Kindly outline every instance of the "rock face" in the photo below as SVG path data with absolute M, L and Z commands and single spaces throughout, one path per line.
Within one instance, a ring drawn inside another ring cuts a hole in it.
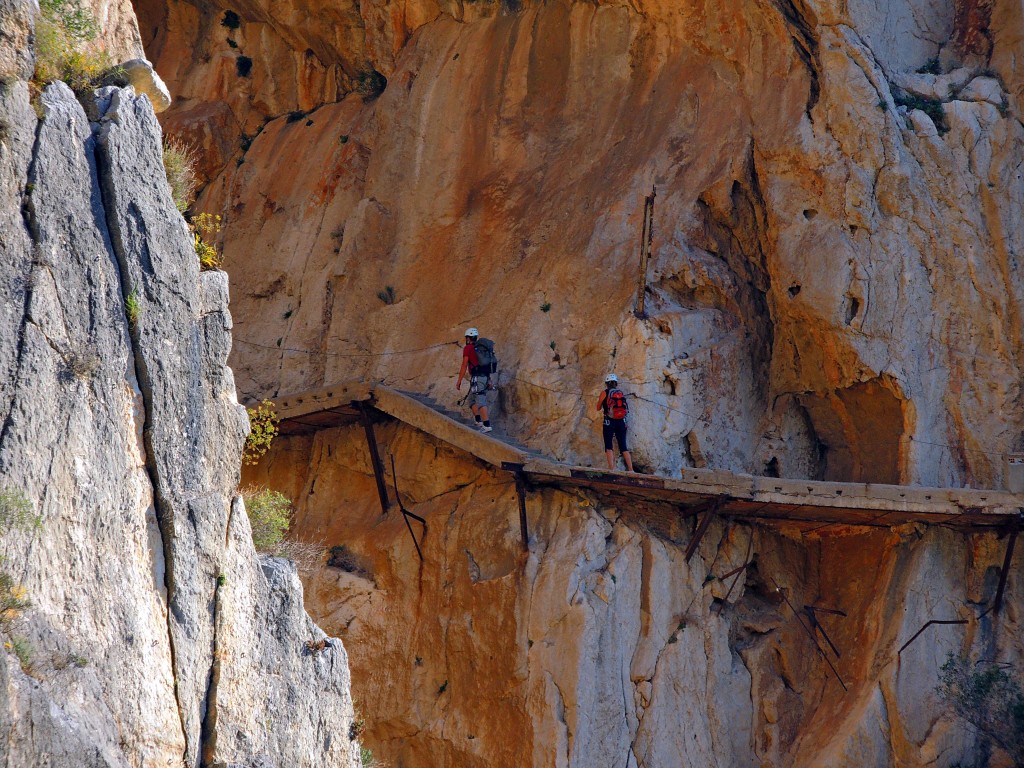
M 173 205 L 162 167 L 160 130 L 148 100 L 128 90 L 107 89 L 97 97 L 95 124 L 63 83 L 43 91 L 39 122 L 29 100 L 30 59 L 19 60 L 0 89 L 0 189 L 4 198 L 1 258 L 4 330 L 0 337 L 0 492 L 32 504 L 39 526 L 9 531 L 0 541 L 3 566 L 25 589 L 31 604 L 6 631 L 7 649 L 0 665 L 0 762 L 12 766 L 185 766 L 354 765 L 358 747 L 347 737 L 352 716 L 345 649 L 335 640 L 320 654 L 309 654 L 304 643 L 326 637 L 302 610 L 301 585 L 288 563 L 258 559 L 237 487 L 240 449 L 247 425 L 227 362 L 231 341 L 226 274 L 200 272 L 187 227 Z M 28 18 L 23 8 L 7 4 L 0 11 Z
M 458 352 L 444 346 L 471 324 L 496 337 L 502 361 L 501 410 L 517 435 L 556 457 L 583 460 L 601 453 L 591 404 L 605 372 L 615 368 L 634 394 L 635 454 L 641 467 L 672 474 L 694 464 L 798 477 L 999 487 L 1003 453 L 1019 450 L 1024 419 L 1019 396 L 1020 229 L 1016 224 L 1022 130 L 1017 119 L 1016 16 L 997 2 L 984 23 L 994 45 L 987 70 L 963 47 L 953 2 L 835 3 L 593 3 L 406 5 L 401 13 L 368 2 L 319 24 L 299 24 L 312 10 L 290 3 L 244 5 L 138 2 L 144 42 L 178 99 L 164 126 L 201 148 L 209 182 L 198 206 L 225 215 L 224 243 L 239 329 L 234 362 L 246 395 L 286 394 L 349 378 L 382 378 L 454 403 Z M 647 319 L 634 318 L 642 196 L 657 184 L 653 257 L 647 278 Z
M 271 485 L 298 501 L 298 536 L 332 546 L 332 561 L 307 583 L 306 600 L 311 612 L 350 649 L 354 690 L 373 750 L 396 766 L 562 766 L 574 768 L 725 766 L 1005 765 L 972 730 L 954 718 L 936 691 L 941 666 L 953 652 L 1018 663 L 1022 657 L 1020 560 L 1010 572 L 1007 602 L 999 614 L 983 613 L 992 603 L 1005 546 L 992 535 L 970 537 L 934 528 L 801 530 L 715 521 L 689 564 L 683 556 L 694 529 L 675 507 L 535 487 L 528 494 L 530 552 L 521 551 L 516 490 L 509 474 L 494 471 L 406 426 L 384 421 L 375 427 L 382 452 L 393 454 L 401 503 L 427 520 L 422 564 L 396 507 L 382 517 L 361 428 L 338 428 L 282 439 L 246 480 Z M 845 612 L 816 614 L 839 655 L 808 624 L 807 605 Z M 931 626 L 899 654 L 900 647 L 932 619 L 965 624 Z
M 496 340 L 502 365 L 496 418 L 511 435 L 556 458 L 588 463 L 603 458 L 594 406 L 604 373 L 614 369 L 632 395 L 633 458 L 638 467 L 672 476 L 693 465 L 785 477 L 1000 488 L 1006 455 L 1024 449 L 1024 405 L 1021 398 L 1022 100 L 1021 5 L 1007 0 L 791 1 L 697 0 L 345 3 L 136 0 L 144 45 L 176 98 L 162 125 L 201 149 L 206 185 L 197 208 L 224 215 L 223 242 L 236 322 L 233 364 L 245 398 L 292 394 L 351 379 L 380 379 L 454 406 L 458 352 L 452 344 L 470 324 Z M 956 648 L 1019 663 L 1019 597 L 998 617 L 976 618 L 990 604 L 1002 544 L 932 531 L 797 533 L 720 527 L 697 562 L 680 564 L 688 530 L 650 531 L 644 516 L 606 501 L 546 491 L 535 494 L 537 540 L 524 564 L 500 521 L 516 514 L 507 482 L 408 433 L 390 434 L 403 488 L 429 522 L 426 562 L 419 568 L 400 519 L 378 520 L 374 492 L 356 437 L 343 431 L 283 444 L 252 476 L 288 492 L 299 507 L 300 534 L 350 548 L 356 565 L 314 577 L 308 602 L 315 615 L 352 641 L 355 684 L 372 743 L 401 765 L 913 765 L 984 761 L 984 749 L 943 713 L 933 694 L 939 664 Z M 799 616 L 807 603 L 845 610 L 827 629 L 842 650 L 844 693 L 768 579 L 786 589 Z M 656 187 L 652 260 L 643 284 L 637 257 L 644 199 Z M 900 657 L 894 650 L 925 621 L 963 616 L 972 624 L 931 630 Z M 759 564 L 728 593 L 716 579 L 742 563 L 747 545 Z M 648 316 L 632 312 L 642 290 Z

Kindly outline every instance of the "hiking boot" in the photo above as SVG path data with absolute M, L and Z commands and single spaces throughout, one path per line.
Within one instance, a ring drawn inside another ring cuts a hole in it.
M 493 431 L 493 429 L 491 426 L 487 426 L 483 425 L 485 426 L 481 426 L 480 431 L 483 433 L 489 433 Z

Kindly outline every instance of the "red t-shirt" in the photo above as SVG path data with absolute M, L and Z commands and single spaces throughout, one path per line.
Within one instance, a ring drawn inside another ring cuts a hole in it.
M 468 360 L 469 372 L 472 374 L 473 369 L 479 365 L 479 361 L 474 344 L 466 344 L 463 349 L 463 358 Z

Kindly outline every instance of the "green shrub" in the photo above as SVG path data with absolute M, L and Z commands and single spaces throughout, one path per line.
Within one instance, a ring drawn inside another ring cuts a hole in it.
M 275 554 L 283 541 L 289 526 L 291 510 L 291 503 L 282 493 L 265 488 L 252 488 L 242 490 L 252 530 L 252 536 L 255 547 L 260 553 Z
M 241 24 L 240 16 L 235 12 L 231 10 L 226 10 L 220 24 L 224 27 L 230 30 L 235 30 L 239 28 Z
M 946 121 L 945 114 L 942 102 L 932 99 L 927 99 L 908 94 L 894 96 L 895 105 L 905 107 L 909 110 L 919 110 L 925 113 L 935 125 L 938 133 L 942 135 L 948 132 L 949 127 Z
M 377 292 L 377 298 L 385 304 L 390 305 L 394 304 L 396 300 L 395 290 L 393 286 L 387 286 L 382 290 Z
M 1009 754 L 1016 764 L 1024 766 L 1024 691 L 1021 686 L 1001 665 L 992 663 L 972 665 L 967 658 L 952 653 L 941 669 L 939 694 L 952 705 L 956 714 L 971 724 L 981 733 L 987 736 Z
M 218 269 L 221 265 L 222 259 L 215 245 L 211 245 L 208 241 L 213 239 L 220 230 L 221 226 L 221 216 L 212 214 L 204 213 L 193 218 L 190 225 L 194 241 L 194 248 L 200 263 L 200 269 L 204 271 Z
M 91 11 L 79 0 L 40 0 L 40 14 L 36 21 L 35 34 L 35 69 L 33 80 L 37 88 L 57 80 L 62 80 L 78 94 L 89 92 L 102 84 L 124 83 L 124 73 L 112 66 L 113 62 L 98 39 L 99 27 Z
M 125 298 L 125 313 L 128 321 L 132 327 L 136 326 L 141 312 L 141 306 L 136 292 L 132 290 Z
M 31 643 L 28 639 L 21 636 L 11 636 L 9 640 L 5 643 L 5 648 L 14 652 L 18 659 L 23 671 L 27 674 L 31 674 L 33 670 L 34 654 L 34 649 Z
M 26 597 L 26 591 L 24 587 L 16 583 L 13 576 L 4 570 L 0 570 L 0 629 L 7 632 L 23 610 L 32 604 Z M 0 558 L 0 566 L 4 560 Z
M 171 189 L 173 201 L 178 211 L 184 213 L 192 204 L 198 183 L 198 179 L 195 170 L 197 155 L 193 148 L 181 140 L 174 138 L 169 138 L 164 140 L 163 151 L 163 163 L 168 183 Z
M 362 96 L 363 102 L 368 102 L 374 100 L 385 90 L 388 81 L 383 74 L 372 68 L 368 68 L 357 75 L 355 92 Z
M 241 55 L 236 58 L 236 70 L 239 77 L 248 77 L 251 72 L 253 62 L 251 58 L 247 56 Z
M 35 513 L 32 503 L 20 490 L 8 488 L 0 488 L 0 533 L 15 529 L 25 529 L 40 525 L 40 518 Z
M 369 748 L 361 745 L 360 748 L 360 760 L 362 768 L 380 768 L 380 765 Z
M 272 401 L 264 400 L 258 406 L 246 409 L 250 424 L 250 431 L 243 448 L 242 460 L 246 465 L 255 465 L 270 448 L 273 440 L 279 432 L 277 425 L 280 419 L 275 410 Z

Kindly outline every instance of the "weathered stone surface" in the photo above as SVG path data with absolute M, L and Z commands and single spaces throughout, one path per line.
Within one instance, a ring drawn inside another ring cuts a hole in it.
M 811 534 L 715 521 L 689 564 L 683 559 L 693 528 L 675 509 L 537 487 L 528 493 L 530 553 L 520 552 L 516 497 L 511 475 L 491 470 L 405 426 L 385 422 L 375 428 L 382 451 L 393 454 L 403 505 L 427 519 L 422 565 L 397 510 L 381 518 L 361 429 L 355 425 L 282 440 L 245 479 L 279 488 L 297 501 L 298 537 L 345 548 L 340 558 L 307 581 L 306 603 L 324 626 L 345 639 L 352 663 L 354 689 L 374 752 L 395 764 L 482 766 L 786 766 L 928 764 L 949 767 L 972 760 L 982 747 L 971 730 L 953 718 L 935 692 L 940 667 L 951 652 L 969 652 L 999 659 L 1019 659 L 1020 563 L 1010 572 L 1009 602 L 995 618 L 978 619 L 994 595 L 993 569 L 1002 563 L 1003 545 L 993 535 L 970 540 L 940 530 L 868 531 L 833 526 Z M 805 604 L 846 612 L 843 617 L 821 611 L 817 617 L 842 656 L 831 653 L 823 636 L 808 637 Z M 896 651 L 928 621 L 960 618 L 969 624 L 932 626 L 898 656 Z M 815 642 L 826 652 L 836 674 L 817 652 Z
M 696 465 L 784 477 L 998 488 L 1003 454 L 1022 449 L 1020 220 L 1024 33 L 1020 3 L 984 0 L 643 2 L 364 3 L 324 7 L 320 29 L 303 1 L 247 3 L 235 32 L 221 25 L 226 5 L 145 0 L 139 4 L 150 55 L 178 98 L 164 125 L 203 148 L 207 185 L 198 206 L 225 215 L 224 241 L 237 325 L 233 361 L 244 396 L 285 395 L 362 377 L 425 393 L 454 408 L 459 355 L 449 344 L 470 324 L 497 340 L 502 364 L 495 412 L 503 430 L 551 456 L 583 463 L 603 460 L 595 400 L 604 374 L 616 369 L 631 394 L 633 458 L 644 469 L 670 475 Z M 925 633 L 900 662 L 894 649 L 929 619 L 989 605 L 1001 546 L 909 531 L 868 533 L 828 528 L 814 536 L 714 529 L 689 567 L 678 562 L 690 528 L 651 533 L 641 508 L 539 489 L 530 496 L 537 540 L 525 568 L 517 564 L 515 498 L 505 479 L 402 430 L 382 431 L 397 460 L 400 492 L 429 522 L 422 567 L 401 520 L 381 517 L 358 431 L 289 441 L 255 474 L 299 502 L 300 534 L 348 548 L 351 570 L 325 569 L 310 581 L 306 600 L 331 630 L 346 631 L 371 742 L 399 764 L 660 765 L 872 765 L 970 762 L 982 748 L 931 696 L 938 662 L 954 647 L 1019 660 L 1019 597 L 981 643 L 976 626 Z M 768 576 L 797 607 L 818 603 L 848 612 L 824 623 L 844 654 L 837 669 L 851 690 L 844 694 Z M 645 319 L 634 316 L 642 197 L 657 189 Z M 757 561 L 734 591 L 704 577 L 740 567 L 749 541 Z M 371 67 L 388 78 L 382 94 L 359 93 L 357 72 Z M 1006 105 L 979 92 L 964 87 L 979 75 L 1006 87 Z M 399 670 L 380 686 L 379 669 Z
M 359 744 L 349 736 L 348 725 L 353 720 L 346 650 L 338 639 L 327 637 L 312 621 L 303 608 L 302 589 L 293 563 L 275 557 L 258 560 L 253 548 L 249 522 L 240 499 L 233 508 L 229 526 L 223 578 L 216 595 L 216 657 L 213 668 L 207 733 L 211 734 L 203 746 L 204 765 L 322 765 L 359 766 Z M 305 644 L 326 641 L 323 649 L 310 648 Z M 283 719 L 293 727 L 275 727 Z
M 33 678 L 22 673 L 14 656 L 5 653 L 7 676 L 1 718 L 15 730 L 6 742 L 11 765 L 53 764 L 126 765 L 179 760 L 185 745 L 175 694 L 164 587 L 165 563 L 140 436 L 145 413 L 139 395 L 122 301 L 120 272 L 110 247 L 90 125 L 70 90 L 58 83 L 43 94 L 46 116 L 40 127 L 27 180 L 31 186 L 28 227 L 33 242 L 32 279 L 19 285 L 27 305 L 19 329 L 4 339 L 4 347 L 18 350 L 18 368 L 10 380 L 14 389 L 0 441 L 0 473 L 5 487 L 25 494 L 41 517 L 41 528 L 29 534 L 11 533 L 4 537 L 4 554 L 34 603 L 22 632 L 34 647 Z
M 974 70 L 957 66 L 944 76 L 915 74 L 899 52 L 871 39 L 856 13 L 819 2 L 798 15 L 752 13 L 738 3 L 671 12 L 653 3 L 645 16 L 616 5 L 554 4 L 463 22 L 444 13 L 410 38 L 378 99 L 349 94 L 342 102 L 272 120 L 258 132 L 258 120 L 308 103 L 265 108 L 265 97 L 228 95 L 226 75 L 208 78 L 210 62 L 181 63 L 190 30 L 203 29 L 211 47 L 227 28 L 173 19 L 193 5 L 168 6 L 167 36 L 153 55 L 190 99 L 167 113 L 167 124 L 205 150 L 211 182 L 198 205 L 224 214 L 227 267 L 234 270 L 240 388 L 246 396 L 285 394 L 359 376 L 399 383 L 454 405 L 457 353 L 443 346 L 471 323 L 498 337 L 503 366 L 497 412 L 518 437 L 558 458 L 587 462 L 602 454 L 593 406 L 603 373 L 615 367 L 637 400 L 632 412 L 637 465 L 670 474 L 700 463 L 782 476 L 980 486 L 1001 484 L 1001 452 L 1012 451 L 1024 416 L 1014 384 L 989 388 L 982 381 L 1018 381 L 1013 349 L 1021 285 L 1012 264 L 1018 234 L 1011 211 L 1022 184 L 1011 172 L 1020 156 L 1019 125 L 1008 115 L 983 113 L 982 144 L 960 141 L 954 94 Z M 637 234 L 643 196 L 658 179 L 653 259 L 648 274 L 647 320 L 634 318 Z M 928 41 L 952 24 L 952 9 L 939 2 L 904 8 Z M 918 96 L 946 100 L 941 118 L 894 105 L 890 77 Z M 977 263 L 973 285 L 962 283 L 964 259 Z M 390 284 L 397 301 L 383 304 L 376 294 Z M 764 56 L 751 54 L 750 39 L 764 40 Z M 437 278 L 458 274 L 458 290 Z
M 102 125 L 91 124 L 72 92 L 60 82 L 43 91 L 38 131 L 25 82 L 13 81 L 0 89 L 0 192 L 5 200 L 1 256 L 4 334 L 0 338 L 0 363 L 3 367 L 0 491 L 25 497 L 40 517 L 40 527 L 7 532 L 0 539 L 3 568 L 25 587 L 32 604 L 5 630 L 5 648 L 0 665 L 0 762 L 13 766 L 200 766 L 203 744 L 224 765 L 353 765 L 359 756 L 348 735 L 352 716 L 345 653 L 338 640 L 323 659 L 305 657 L 304 641 L 323 636 L 302 611 L 301 586 L 285 565 L 260 562 L 253 550 L 244 508 L 235 494 L 245 420 L 227 363 L 231 343 L 226 274 L 200 272 L 186 225 L 173 206 L 162 167 L 160 130 L 148 100 L 129 89 L 106 89 L 98 99 Z M 232 579 L 230 600 L 218 604 L 218 580 Z M 126 318 L 129 295 L 138 309 L 137 317 Z M 15 640 L 29 652 L 14 656 Z
M 971 81 L 957 96 L 960 100 L 973 101 L 985 101 L 999 107 L 1004 105 L 1005 101 L 1001 85 L 995 78 L 979 77 Z
M 143 59 L 133 59 L 119 65 L 124 71 L 127 78 L 138 94 L 144 94 L 148 96 L 155 112 L 159 113 L 164 111 L 171 105 L 171 98 L 166 86 L 163 81 L 153 68 L 151 63 Z
M 123 62 L 144 57 L 142 42 L 135 13 L 130 0 L 87 0 L 82 4 L 92 12 L 100 27 L 100 35 L 104 48 L 115 62 Z

